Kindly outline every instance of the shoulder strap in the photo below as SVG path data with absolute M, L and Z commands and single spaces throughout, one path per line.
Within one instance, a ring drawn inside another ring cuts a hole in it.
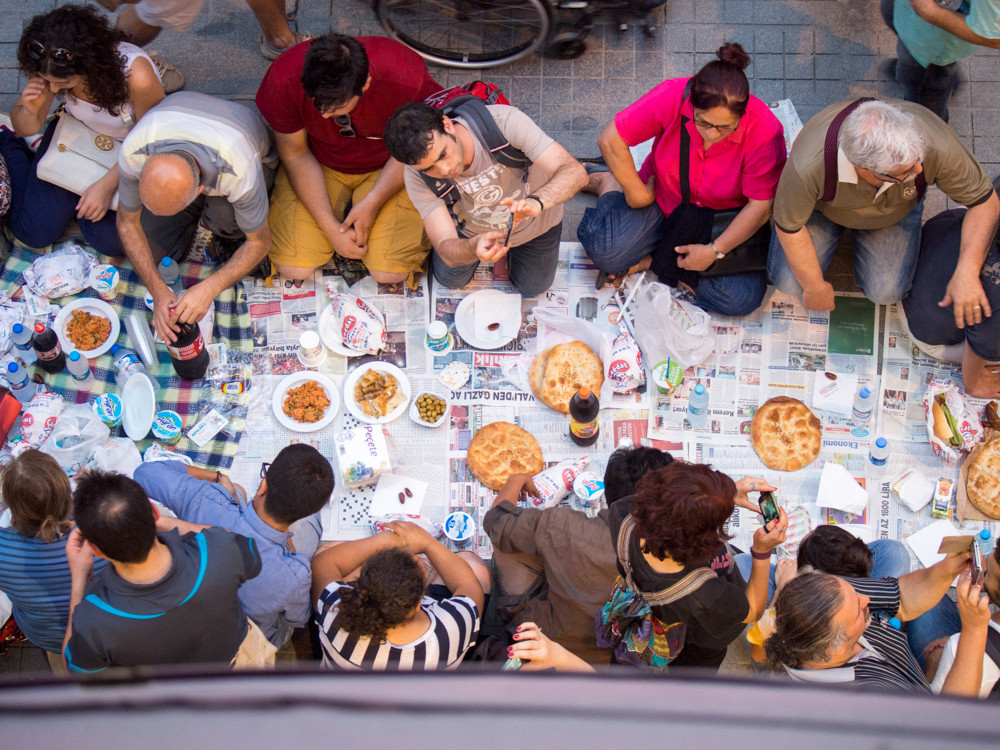
M 690 181 L 689 176 L 690 154 L 690 135 L 687 129 L 687 124 L 690 120 L 685 116 L 681 114 L 681 123 L 680 146 L 679 163 L 680 167 L 679 178 L 679 183 L 681 191 L 681 202 L 685 204 L 690 203 Z M 692 84 L 690 78 L 685 87 L 682 99 L 682 105 L 689 97 Z
M 461 116 L 470 129 L 484 142 L 494 159 L 505 166 L 524 169 L 526 181 L 527 168 L 532 163 L 523 152 L 510 144 L 496 124 L 484 101 L 478 97 L 471 94 L 454 98 L 444 108 L 445 114 L 450 117 L 454 114 Z
M 986 655 L 1000 668 L 1000 632 L 993 627 L 989 627 L 985 651 Z M 994 685 L 991 692 L 995 694 L 1000 693 L 1000 679 Z
M 836 193 L 838 169 L 837 165 L 838 143 L 839 131 L 844 120 L 861 104 L 872 99 L 871 97 L 864 97 L 856 100 L 845 107 L 834 118 L 827 131 L 824 143 L 824 190 L 820 200 L 826 202 L 832 201 Z
M 693 570 L 683 578 L 669 587 L 653 593 L 642 592 L 635 586 L 628 557 L 629 546 L 634 532 L 634 520 L 630 513 L 624 518 L 618 537 L 617 552 L 619 560 L 625 571 L 625 578 L 629 588 L 638 593 L 649 606 L 663 606 L 678 600 L 692 593 L 709 581 L 717 577 L 716 573 L 709 568 L 704 567 Z

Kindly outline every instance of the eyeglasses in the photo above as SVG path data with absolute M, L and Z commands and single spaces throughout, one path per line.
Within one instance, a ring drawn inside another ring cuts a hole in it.
M 272 464 L 269 462 L 263 462 L 261 465 L 260 474 L 260 478 L 266 478 L 269 468 Z
M 332 118 L 336 125 L 340 127 L 339 135 L 343 137 L 356 138 L 358 137 L 370 140 L 383 140 L 382 136 L 358 136 L 353 126 L 350 116 L 346 114 L 342 115 L 337 115 Z
M 877 178 L 885 182 L 896 184 L 902 183 L 914 174 L 921 162 L 915 162 L 910 168 L 905 171 L 901 178 L 893 175 L 885 174 L 872 171 L 872 174 Z
M 33 59 L 37 61 L 43 60 L 47 57 L 59 66 L 67 66 L 73 61 L 74 57 L 73 53 L 64 48 L 56 48 L 48 49 L 40 42 L 36 40 L 29 40 L 26 47 L 28 55 Z
M 697 128 L 708 130 L 714 130 L 720 133 L 729 134 L 735 132 L 738 128 L 741 117 L 735 125 L 728 126 L 716 125 L 708 122 L 694 115 L 693 121 Z

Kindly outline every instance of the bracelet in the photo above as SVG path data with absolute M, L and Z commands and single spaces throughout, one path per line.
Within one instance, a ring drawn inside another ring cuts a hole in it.
M 726 254 L 718 249 L 717 243 L 713 240 L 710 244 L 710 246 L 715 255 L 716 260 L 720 260 L 724 258 Z
M 216 470 L 216 476 L 214 480 L 214 483 L 219 483 L 221 476 L 220 471 Z
M 545 210 L 544 202 L 536 195 L 532 194 L 525 197 L 525 200 L 534 200 L 539 204 L 541 211 Z
M 750 554 L 754 560 L 769 560 L 771 556 L 771 551 L 763 552 L 756 552 L 751 548 Z

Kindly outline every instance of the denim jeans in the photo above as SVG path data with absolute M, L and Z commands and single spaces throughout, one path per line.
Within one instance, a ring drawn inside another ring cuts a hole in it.
M 911 559 L 904 545 L 898 541 L 880 539 L 867 544 L 872 553 L 872 565 L 869 577 L 875 579 L 887 577 L 893 577 L 897 578 L 910 572 Z M 752 566 L 752 557 L 750 553 L 739 553 L 733 559 L 744 580 L 748 582 Z M 770 568 L 767 599 L 769 606 L 775 590 L 775 577 L 776 565 L 772 564 Z
M 13 234 L 23 244 L 33 248 L 43 248 L 58 240 L 76 217 L 76 206 L 81 198 L 73 192 L 38 178 L 34 163 L 45 153 L 53 137 L 56 120 L 52 120 L 35 155 L 23 140 L 8 130 L 0 130 L 0 154 L 6 161 L 11 183 L 12 195 L 7 220 Z M 85 219 L 77 219 L 77 223 L 86 243 L 99 252 L 112 257 L 125 254 L 116 229 L 116 213 L 109 210 L 102 219 L 96 222 Z
M 511 282 L 523 297 L 534 297 L 546 291 L 551 285 L 557 269 L 562 226 L 561 222 L 537 237 L 521 245 L 511 248 L 506 255 L 508 273 Z M 479 260 L 465 266 L 449 267 L 437 253 L 432 253 L 431 264 L 435 280 L 447 288 L 461 288 L 470 281 L 479 265 Z
M 947 122 L 949 118 L 948 104 L 958 85 L 958 63 L 954 62 L 943 66 L 932 64 L 924 67 L 914 58 L 900 38 L 897 42 L 897 55 L 896 78 L 903 88 L 905 100 L 923 105 Z M 881 0 L 880 9 L 884 20 L 888 27 L 895 32 L 894 23 L 894 0 Z
M 871 230 L 853 229 L 854 251 L 854 279 L 868 299 L 878 304 L 889 304 L 901 300 L 910 289 L 919 252 L 923 203 L 922 199 L 901 221 L 888 227 Z M 826 273 L 845 228 L 831 221 L 815 209 L 805 226 L 815 247 L 821 268 Z M 784 293 L 801 298 L 803 290 L 790 268 L 776 233 L 772 237 L 772 242 L 768 262 L 768 273 L 773 284 Z
M 663 237 L 662 232 L 665 216 L 656 203 L 638 210 L 629 207 L 622 191 L 612 191 L 599 197 L 596 208 L 587 208 L 578 228 L 578 238 L 591 259 L 600 270 L 615 274 L 624 272 L 658 248 Z M 706 311 L 728 316 L 743 316 L 751 313 L 760 306 L 767 288 L 767 278 L 764 272 L 749 273 L 699 278 L 696 290 L 695 304 Z

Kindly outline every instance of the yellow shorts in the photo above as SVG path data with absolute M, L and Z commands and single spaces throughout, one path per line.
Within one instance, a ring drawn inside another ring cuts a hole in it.
M 403 188 L 382 206 L 370 231 L 368 239 L 368 253 L 361 259 L 370 271 L 408 274 L 407 284 L 415 288 L 415 275 L 423 270 L 430 250 L 430 244 L 424 232 L 422 220 Z M 330 261 L 333 255 L 333 247 L 310 213 L 295 194 L 285 171 L 282 166 L 278 171 L 270 201 L 269 221 L 272 237 L 271 261 L 275 264 L 300 268 L 318 268 Z M 347 214 L 347 207 L 363 199 L 373 187 L 381 171 L 357 175 L 340 173 L 324 166 L 323 171 L 334 215 L 341 222 Z

